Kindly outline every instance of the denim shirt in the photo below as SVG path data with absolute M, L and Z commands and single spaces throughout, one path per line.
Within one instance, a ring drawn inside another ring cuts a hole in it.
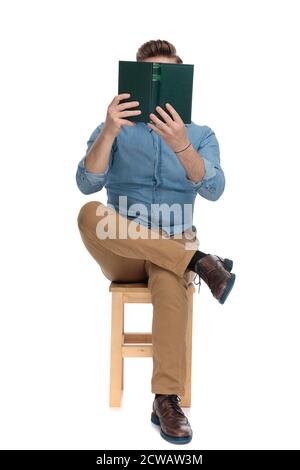
M 92 133 L 87 142 L 87 148 L 85 156 L 79 161 L 76 173 L 76 183 L 82 193 L 87 195 L 100 191 L 105 185 L 107 193 L 107 206 L 113 208 L 120 214 L 130 219 L 149 227 L 161 227 L 167 236 L 180 233 L 189 228 L 196 229 L 193 224 L 194 204 L 197 194 L 209 200 L 214 201 L 218 199 L 224 191 L 225 183 L 224 173 L 220 165 L 220 153 L 218 141 L 213 130 L 207 126 L 197 125 L 192 120 L 190 124 L 185 124 L 189 141 L 204 160 L 205 174 L 201 181 L 195 182 L 189 179 L 183 165 L 175 153 L 153 129 L 149 128 L 146 123 L 136 121 L 135 126 L 123 125 L 112 146 L 107 169 L 104 173 L 97 173 L 86 170 L 85 165 L 85 159 L 93 143 L 105 124 L 103 121 Z M 162 210 L 165 205 L 170 209 L 166 211 Z

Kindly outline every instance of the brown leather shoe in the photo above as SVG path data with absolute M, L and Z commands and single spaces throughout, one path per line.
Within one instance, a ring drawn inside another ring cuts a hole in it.
M 195 268 L 195 272 L 199 275 L 200 278 L 204 280 L 209 287 L 214 297 L 222 304 L 224 303 L 228 296 L 234 284 L 236 277 L 234 273 L 228 272 L 225 268 L 225 260 L 215 255 L 208 254 L 196 262 Z M 232 264 L 228 267 L 232 268 Z
M 172 443 L 179 444 L 185 444 L 191 441 L 193 434 L 190 424 L 179 404 L 181 399 L 178 395 L 172 394 L 167 395 L 160 395 L 153 400 L 153 410 L 151 416 L 151 421 L 155 424 L 161 426 L 160 434 L 164 439 Z
M 225 258 L 225 259 L 218 256 L 217 256 L 221 262 L 224 268 L 225 269 L 229 272 L 233 271 L 232 270 L 233 265 L 233 261 L 227 258 Z

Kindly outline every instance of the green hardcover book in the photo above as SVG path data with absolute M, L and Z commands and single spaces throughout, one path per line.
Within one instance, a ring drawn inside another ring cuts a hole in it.
M 120 103 L 134 101 L 139 101 L 139 105 L 133 108 L 128 108 L 128 110 L 135 110 L 139 109 L 142 111 L 140 115 L 126 117 L 126 119 L 135 122 L 151 122 L 150 113 L 154 114 L 161 120 L 163 120 L 162 116 L 156 111 L 156 106 L 159 106 L 172 117 L 171 113 L 166 109 L 165 104 L 170 103 L 179 114 L 184 123 L 191 123 L 194 64 L 182 64 L 134 61 L 119 61 L 118 94 L 125 93 L 131 93 L 130 97 L 120 101 Z

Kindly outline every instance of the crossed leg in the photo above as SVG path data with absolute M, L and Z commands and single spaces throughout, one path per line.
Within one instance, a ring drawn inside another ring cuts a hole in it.
M 195 273 L 185 268 L 198 247 L 198 238 L 196 238 L 194 249 L 185 250 L 185 245 L 191 241 L 190 231 L 181 238 L 168 238 L 150 239 L 148 231 L 153 230 L 134 222 L 147 238 L 129 239 L 119 239 L 119 224 L 116 231 L 116 238 L 98 239 L 96 227 L 99 220 L 106 213 L 112 211 L 119 221 L 124 218 L 98 201 L 91 201 L 82 206 L 78 215 L 78 225 L 82 240 L 87 249 L 99 265 L 103 273 L 109 280 L 117 282 L 147 282 L 152 295 L 153 311 L 152 331 L 153 351 L 153 370 L 151 386 L 152 393 L 184 395 L 184 391 L 186 372 L 186 337 L 188 304 L 187 287 L 193 280 Z M 101 212 L 100 216 L 96 212 L 100 205 Z

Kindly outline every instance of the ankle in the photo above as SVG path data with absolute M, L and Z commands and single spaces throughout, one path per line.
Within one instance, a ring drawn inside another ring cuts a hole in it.
M 196 272 L 196 263 L 200 260 L 206 256 L 207 256 L 207 254 L 202 252 L 198 250 L 197 250 L 192 257 L 188 265 L 187 264 L 187 269 L 191 270 Z

